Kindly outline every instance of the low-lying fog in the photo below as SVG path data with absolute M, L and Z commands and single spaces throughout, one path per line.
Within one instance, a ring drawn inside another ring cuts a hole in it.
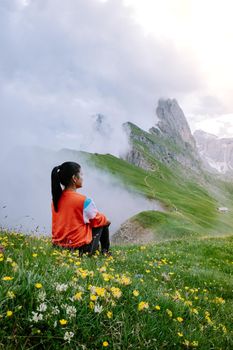
M 145 199 L 125 187 L 123 183 L 107 174 L 88 165 L 85 160 L 74 152 L 65 151 L 61 152 L 57 152 L 40 148 L 30 147 L 18 147 L 13 150 L 1 161 L 2 165 L 1 177 L 3 181 L 2 184 L 0 204 L 0 221 L 2 227 L 11 229 L 27 233 L 33 232 L 37 234 L 51 235 L 51 194 L 50 181 L 51 171 L 53 167 L 59 165 L 65 161 L 76 161 L 82 166 L 84 174 L 84 179 L 83 188 L 79 191 L 94 200 L 99 211 L 104 213 L 112 223 L 111 228 L 111 234 L 113 234 L 125 220 L 139 212 L 146 210 L 163 210 L 159 203 Z

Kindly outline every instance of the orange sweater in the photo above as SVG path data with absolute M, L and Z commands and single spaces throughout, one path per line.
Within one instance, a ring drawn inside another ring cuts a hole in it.
M 95 204 L 92 201 L 86 198 L 85 196 L 70 190 L 64 190 L 58 204 L 58 212 L 55 212 L 54 206 L 52 202 L 52 242 L 56 245 L 67 247 L 81 247 L 82 245 L 90 243 L 92 239 L 92 227 L 98 227 L 105 226 L 107 222 L 106 216 L 98 212 L 96 208 L 89 218 L 86 218 L 87 213 L 84 213 L 84 203 L 91 202 L 92 206 Z

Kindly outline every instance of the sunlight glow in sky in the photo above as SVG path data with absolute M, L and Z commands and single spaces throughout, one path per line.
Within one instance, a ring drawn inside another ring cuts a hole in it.
M 198 58 L 204 74 L 208 80 L 209 87 L 218 91 L 220 94 L 225 93 L 230 94 L 233 78 L 233 71 L 232 67 L 233 55 L 233 24 L 232 20 L 233 4 L 232 0 L 133 0 L 124 0 L 125 4 L 133 7 L 135 20 L 141 24 L 147 34 L 152 34 L 157 37 L 163 39 L 169 39 L 176 45 L 190 50 Z
M 227 107 L 228 111 L 233 112 L 232 98 L 233 92 L 233 70 L 232 66 L 233 58 L 233 24 L 232 20 L 233 6 L 233 1 L 229 0 L 128 0 L 124 0 L 125 5 L 130 6 L 133 10 L 132 15 L 135 21 L 143 27 L 146 35 L 152 35 L 161 41 L 168 40 L 174 45 L 191 53 L 197 60 L 201 71 L 205 80 L 209 95 L 215 95 L 222 99 Z M 215 123 L 204 121 L 203 127 L 208 128 L 215 132 L 218 129 Z M 229 121 L 229 112 L 228 117 L 223 116 L 217 119 Z M 232 120 L 232 128 L 233 126 L 233 114 L 231 114 Z

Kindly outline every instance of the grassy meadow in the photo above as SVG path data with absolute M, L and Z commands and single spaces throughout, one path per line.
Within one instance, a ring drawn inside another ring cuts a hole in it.
M 233 331 L 232 327 L 233 315 L 233 237 L 184 239 L 145 246 L 113 247 L 113 257 L 96 256 L 79 258 L 77 253 L 51 247 L 50 239 L 33 237 L 15 233 L 0 232 L 0 245 L 5 248 L 0 254 L 0 349 L 148 349 L 222 349 L 233 349 Z
M 90 154 L 86 154 L 89 163 L 116 178 L 128 188 L 139 194 L 152 200 L 158 200 L 165 208 L 167 212 L 143 212 L 138 215 L 134 219 L 144 226 L 154 230 L 155 234 L 155 239 L 162 234 L 162 238 L 175 239 L 183 236 L 190 237 L 195 236 L 229 234 L 233 233 L 233 217 L 231 213 L 233 209 L 233 187 L 232 183 L 222 181 L 210 176 L 206 181 L 206 185 L 202 185 L 194 179 L 185 178 L 180 172 L 178 168 L 173 171 L 151 156 L 151 160 L 154 164 L 156 171 L 147 171 L 111 155 Z M 225 206 L 229 208 L 229 212 L 223 214 L 218 212 L 218 207 Z

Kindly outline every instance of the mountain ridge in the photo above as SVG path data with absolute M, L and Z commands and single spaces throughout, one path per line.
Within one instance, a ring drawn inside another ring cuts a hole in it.
M 232 177 L 233 175 L 233 138 L 220 138 L 215 135 L 210 134 L 205 132 L 201 130 L 197 130 L 193 133 L 196 140 L 198 150 L 202 160 L 206 167 L 218 174 L 221 174 Z

